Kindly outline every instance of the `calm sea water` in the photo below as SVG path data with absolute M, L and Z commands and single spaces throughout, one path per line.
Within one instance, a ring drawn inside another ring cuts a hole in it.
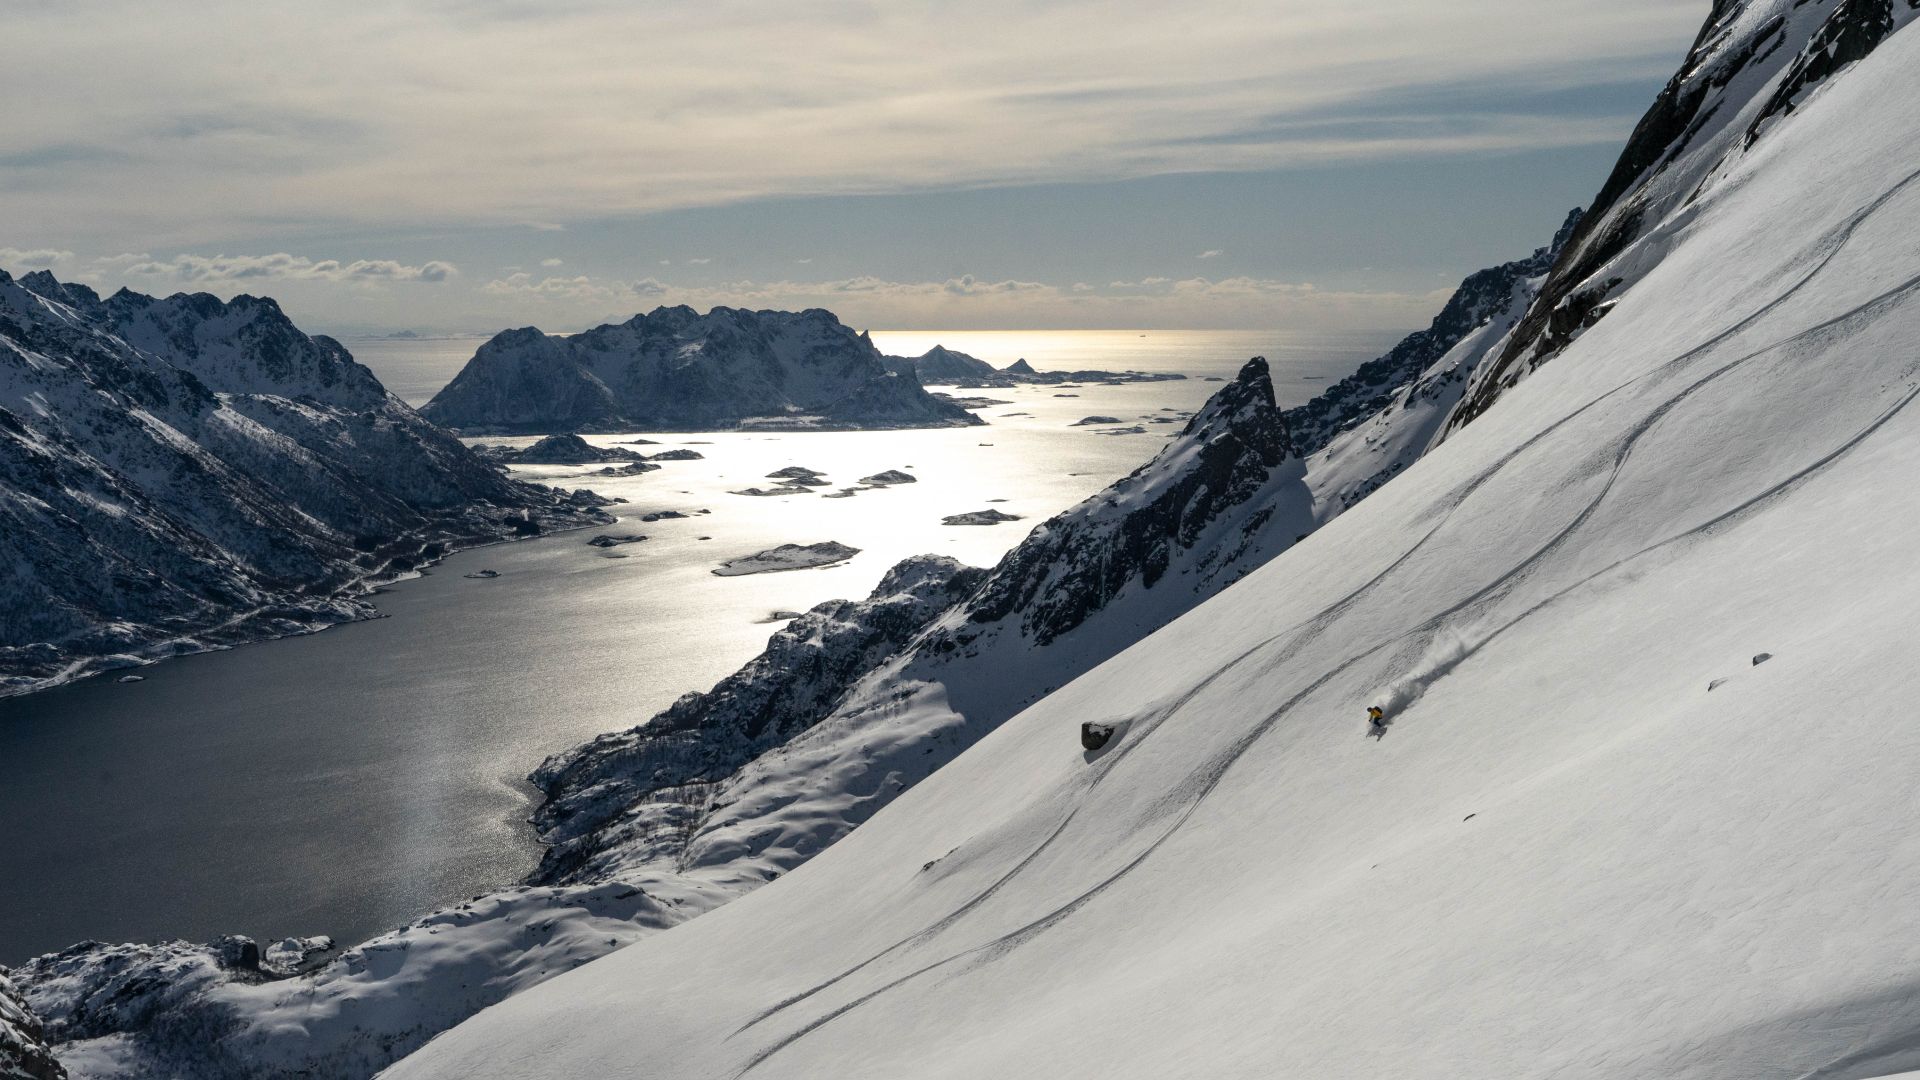
M 346 943 L 402 923 L 436 905 L 513 882 L 537 860 L 523 775 L 546 754 L 645 719 L 685 691 L 707 687 L 758 651 L 770 631 L 768 613 L 866 593 L 898 558 L 929 551 L 990 565 L 1035 523 L 1102 488 L 1149 457 L 1178 426 L 1145 420 L 1199 405 L 1218 384 L 1196 378 L 1177 383 L 980 391 L 1010 403 L 983 409 L 990 427 L 931 431 L 657 436 L 662 448 L 685 445 L 707 456 L 629 479 L 590 477 L 591 468 L 524 468 L 522 475 L 630 499 L 614 532 L 644 532 L 649 540 L 604 552 L 585 544 L 592 530 L 464 553 L 378 599 L 385 619 L 150 667 L 137 685 L 97 680 L 0 704 L 0 920 L 0 964 L 86 939 L 139 940 L 329 933 Z M 1283 404 L 1299 403 L 1385 346 L 1394 334 L 1305 339 L 1274 333 L 928 334 L 876 333 L 885 350 L 918 353 L 938 341 L 1002 365 L 1023 356 L 1041 368 L 1100 366 L 1229 376 L 1249 354 L 1268 355 Z M 424 401 L 466 361 L 476 340 L 348 342 L 358 357 L 410 401 Z M 907 469 L 920 483 L 841 499 L 729 495 L 795 463 L 846 484 L 883 469 Z M 711 575 L 720 561 L 783 543 L 830 540 L 863 549 L 842 566 L 733 579 Z M 985 528 L 941 526 L 941 516 L 991 507 L 1022 516 L 1022 522 Z M 1092 414 L 1144 424 L 1146 434 L 1110 436 L 1071 423 Z M 639 515 L 668 508 L 695 516 L 642 524 Z M 484 567 L 501 572 L 493 581 L 461 577 Z

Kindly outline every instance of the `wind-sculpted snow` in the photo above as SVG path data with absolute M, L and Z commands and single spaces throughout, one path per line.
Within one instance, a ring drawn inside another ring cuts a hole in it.
M 44 270 L 16 280 L 0 270 L 0 692 L 22 692 L 98 670 L 216 646 L 306 630 L 374 614 L 361 597 L 369 584 L 407 572 L 455 548 L 604 519 L 589 496 L 570 497 L 512 481 L 390 395 L 333 340 L 301 334 L 269 299 L 182 295 L 159 299 L 123 291 L 103 300 L 84 286 L 60 283 Z
M 1682 224 L 1685 208 L 1718 183 L 1772 131 L 1791 123 L 1791 115 L 1837 73 L 1865 58 L 1920 9 L 1918 0 L 1718 0 L 1689 55 L 1636 128 L 1624 152 L 1521 323 L 1494 361 L 1481 369 L 1447 426 L 1452 431 L 1471 422 L 1512 386 L 1558 354 L 1599 319 L 1657 262 L 1673 238 L 1656 226 Z
M 972 748 L 922 780 L 913 764 L 928 744 L 901 734 L 985 699 L 954 667 L 936 692 L 915 648 L 888 663 L 862 718 L 841 710 L 722 787 L 718 819 L 689 849 L 694 862 L 751 839 L 768 853 L 783 842 L 774 805 L 802 806 L 814 781 L 862 796 L 904 788 L 841 842 L 756 894 L 504 1002 L 394 1067 L 393 1078 L 636 1073 L 683 1078 L 862 1076 L 1662 1077 L 1677 1080 L 1847 1080 L 1920 1069 L 1920 947 L 1910 931 L 1920 852 L 1905 829 L 1920 741 L 1886 706 L 1920 694 L 1910 643 L 1920 572 L 1909 552 L 1920 518 L 1910 479 L 1920 467 L 1920 184 L 1910 150 L 1920 138 L 1920 38 L 1900 29 L 1806 97 L 1688 205 L 1673 205 L 1630 251 L 1637 283 L 1563 353 L 1367 499 L 1227 589 L 983 735 L 954 718 L 943 731 Z M 1079 630 L 1023 652 L 970 642 L 999 678 L 1018 684 L 1020 656 L 1065 656 Z M 1719 5 L 1712 31 L 1761 14 L 1826 16 L 1825 5 Z M 1395 706 L 1389 736 L 1368 741 L 1361 709 L 1379 699 Z M 1077 736 L 1085 720 L 1113 726 L 1112 741 L 1089 752 Z M 1726 105 L 1735 114 L 1775 89 L 1759 79 Z M 942 619 L 923 643 L 964 626 Z
M 532 327 L 502 332 L 482 345 L 462 371 L 421 410 L 426 417 L 469 434 L 718 429 L 738 426 L 842 429 L 959 426 L 983 423 L 965 410 L 927 394 L 909 368 L 891 372 L 867 335 L 853 332 L 828 311 L 755 311 L 718 307 L 703 316 L 686 307 L 663 308 L 570 336 L 547 335 Z

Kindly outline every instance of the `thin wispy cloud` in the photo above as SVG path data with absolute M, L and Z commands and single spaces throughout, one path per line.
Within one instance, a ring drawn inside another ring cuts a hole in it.
M 1199 254 L 1195 258 L 1202 260 L 1208 260 L 1220 257 L 1225 253 L 1220 249 L 1210 249 Z
M 443 261 L 430 261 L 420 265 L 408 265 L 392 260 L 357 260 L 315 259 L 283 253 L 263 255 L 178 255 L 166 260 L 146 260 L 126 266 L 121 272 L 130 277 L 160 278 L 192 283 L 229 283 L 259 279 L 340 282 L 414 282 L 437 283 L 448 281 L 458 273 L 456 266 Z
M 1373 326 L 1414 318 L 1437 302 L 1434 294 L 1324 289 L 1312 283 L 1239 276 L 1221 279 L 1157 277 L 1099 287 L 1081 281 L 1065 285 L 1014 279 L 989 280 L 966 275 L 940 280 L 901 281 L 870 275 L 828 280 L 743 280 L 694 286 L 649 277 L 632 280 L 571 276 L 537 276 L 522 272 L 489 281 L 480 290 L 493 297 L 534 304 L 539 322 L 551 329 L 575 329 L 610 312 L 683 304 L 702 310 L 717 306 L 760 308 L 827 307 L 855 326 L 934 325 L 946 327 L 1139 325 L 1142 318 L 1164 325 L 1217 326 L 1243 323 L 1250 311 L 1324 325 Z
M 246 222 L 257 225 L 487 223 L 558 232 L 572 219 L 801 194 L 903 191 L 1224 170 L 1617 139 L 1620 116 L 1565 116 L 1552 95 L 1635 70 L 1662 68 L 1700 12 L 1668 0 L 1459 0 L 1375 0 L 1362 6 L 1291 0 L 1252 6 L 1216 0 L 1173 6 L 1139 0 L 991 1 L 943 8 L 836 0 L 777 6 L 703 0 L 543 5 L 537 9 L 427 0 L 372 6 L 273 5 L 217 0 L 197 6 L 193 20 L 140 0 L 10 7 L 0 70 L 10 100 L 34 100 L 0 131 L 0 181 L 15 228 L 105 233 L 156 246 L 187 246 Z M 1525 89 L 1540 111 L 1515 110 L 1512 93 L 1450 98 L 1462 123 L 1426 123 L 1421 95 L 1463 84 Z M 242 48 L 206 49 L 208 27 Z M 633 42 L 655 44 L 638 63 Z
M 76 257 L 72 251 L 45 248 L 26 250 L 10 247 L 0 247 L 0 268 L 11 267 L 30 269 L 51 269 L 72 261 Z

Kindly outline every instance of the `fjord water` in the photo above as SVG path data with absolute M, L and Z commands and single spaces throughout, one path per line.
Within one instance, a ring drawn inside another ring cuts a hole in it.
M 15 824 L 0 853 L 0 964 L 81 941 L 329 934 L 346 943 L 402 923 L 436 905 L 513 882 L 537 860 L 523 775 L 544 756 L 598 733 L 639 723 L 685 691 L 707 688 L 761 648 L 773 612 L 866 593 L 898 558 L 929 551 L 988 566 L 1042 519 L 1097 491 L 1145 460 L 1180 425 L 1161 421 L 1198 405 L 1251 354 L 1269 356 L 1281 404 L 1300 404 L 1396 336 L 1102 332 L 1089 334 L 875 334 L 884 351 L 919 353 L 937 340 L 1002 365 L 1024 355 L 1041 370 L 1078 367 L 1181 371 L 1196 377 L 1166 383 L 953 391 L 1011 402 L 979 410 L 991 426 L 937 431 L 660 435 L 649 453 L 684 445 L 706 456 L 631 478 L 592 477 L 595 467 L 522 467 L 520 475 L 626 498 L 618 525 L 464 553 L 377 598 L 385 619 L 145 668 L 138 684 L 104 678 L 0 703 L 0 818 Z M 416 405 L 456 371 L 474 343 L 423 339 L 349 342 L 356 356 Z M 820 470 L 839 486 L 888 468 L 910 471 L 920 482 L 834 500 L 811 494 L 766 498 L 731 495 L 789 464 Z M 782 544 L 833 540 L 863 549 L 838 567 L 734 578 L 709 573 L 720 561 Z M 994 507 L 1024 520 L 992 527 L 943 527 L 942 516 Z M 1144 433 L 1112 435 L 1073 423 L 1092 414 L 1116 417 Z M 646 541 L 603 550 L 585 543 L 598 532 L 646 534 Z M 663 509 L 691 516 L 646 523 L 639 517 Z M 482 568 L 500 573 L 487 581 L 462 576 Z

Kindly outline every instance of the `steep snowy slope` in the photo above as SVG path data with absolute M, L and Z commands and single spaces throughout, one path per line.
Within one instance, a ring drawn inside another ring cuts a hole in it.
M 1920 944 L 1912 916 L 1920 843 L 1905 830 L 1920 736 L 1899 723 L 1897 703 L 1920 691 L 1909 649 L 1920 571 L 1907 549 L 1920 520 L 1910 481 L 1920 463 L 1920 274 L 1920 190 L 1910 149 L 1920 135 L 1920 36 L 1897 31 L 1739 148 L 1699 141 L 1718 177 L 1622 251 L 1641 271 L 1608 315 L 1382 491 L 1216 598 L 1017 716 L 845 839 L 771 887 L 497 1005 L 395 1067 L 392 1076 L 1377 1076 L 1868 1077 L 1920 1066 Z M 1362 738 L 1361 706 L 1385 702 L 1395 721 L 1380 743 Z M 1114 743 L 1087 753 L 1075 736 L 1083 719 L 1118 724 Z M 1792 7 L 1814 19 L 1834 4 Z
M 549 335 L 530 327 L 502 332 L 483 344 L 461 372 L 421 410 L 428 418 L 470 434 L 575 431 L 707 430 L 738 425 L 832 428 L 936 427 L 982 423 L 976 416 L 927 394 L 909 368 L 891 372 L 867 335 L 853 332 L 828 311 L 756 311 L 718 307 L 703 315 L 685 306 L 665 308 L 569 336 Z
M 411 569 L 455 547 L 605 519 L 590 508 L 599 503 L 512 481 L 392 396 L 335 342 L 302 334 L 268 299 L 183 294 L 161 299 L 123 291 L 103 300 L 85 286 L 63 285 L 43 270 L 16 280 L 0 270 L 0 693 L 26 691 L 99 668 L 367 617 L 372 610 L 355 596 L 365 582 Z

